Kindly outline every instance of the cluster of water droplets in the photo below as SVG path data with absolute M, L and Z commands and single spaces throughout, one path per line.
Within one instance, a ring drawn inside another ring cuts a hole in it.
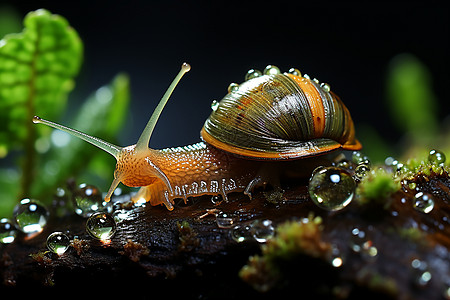
M 116 231 L 117 226 L 116 221 L 111 215 L 113 208 L 111 204 L 105 202 L 101 193 L 98 188 L 92 185 L 82 184 L 74 189 L 72 196 L 67 189 L 61 188 L 57 189 L 52 203 L 53 213 L 59 217 L 63 217 L 75 212 L 78 215 L 87 219 L 86 224 L 86 232 L 92 237 L 106 243 L 112 238 Z M 39 201 L 34 199 L 24 198 L 15 207 L 13 211 L 12 219 L 4 218 L 0 219 L 0 244 L 8 244 L 14 242 L 19 233 L 26 234 L 27 238 L 31 238 L 42 232 L 47 224 L 50 217 L 49 209 Z M 65 232 L 57 231 L 50 234 L 47 238 L 47 247 L 51 252 L 61 255 L 68 249 L 71 243 L 69 232 Z
M 403 191 L 406 193 L 413 193 L 412 205 L 415 210 L 421 213 L 428 214 L 432 212 L 435 206 L 435 201 L 434 196 L 430 193 L 420 190 L 416 183 L 408 180 L 408 175 L 413 174 L 414 170 L 410 170 L 408 165 L 401 162 L 392 157 L 388 157 L 385 161 L 385 165 L 391 168 L 395 175 L 401 177 L 402 181 Z M 444 153 L 436 149 L 432 149 L 428 154 L 427 161 L 431 166 L 439 168 L 444 167 L 446 161 L 446 157 Z M 405 198 L 401 202 L 407 202 Z
M 230 213 L 219 211 L 216 215 L 216 221 L 219 228 L 230 229 L 231 236 L 235 241 L 240 243 L 245 241 L 254 240 L 260 243 L 265 243 L 269 239 L 273 237 L 275 233 L 275 228 L 272 220 L 268 219 L 257 219 L 243 222 L 239 222 L 239 216 L 235 213 Z
M 246 81 L 266 75 L 275 75 L 282 74 L 281 70 L 277 66 L 271 65 L 267 65 L 263 71 L 256 69 L 250 69 L 246 74 L 244 78 Z M 323 91 L 328 93 L 332 90 L 329 84 L 324 82 L 320 83 L 320 81 L 316 78 L 311 79 L 309 75 L 305 74 L 304 73 L 303 77 L 307 79 L 311 80 L 318 84 Z M 240 86 L 238 83 L 230 83 L 226 91 L 229 93 L 237 92 Z M 300 70 L 296 68 L 289 68 L 288 72 L 284 72 L 284 74 L 289 74 L 294 75 L 300 77 L 303 75 Z M 219 102 L 217 100 L 213 100 L 211 104 L 211 110 L 216 111 L 219 106 Z

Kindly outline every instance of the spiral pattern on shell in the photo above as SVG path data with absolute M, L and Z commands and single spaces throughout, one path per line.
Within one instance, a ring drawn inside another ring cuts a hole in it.
M 254 159 L 269 159 L 300 158 L 317 155 L 338 149 L 353 150 L 360 150 L 361 144 L 356 140 L 354 125 L 348 110 L 339 97 L 332 92 L 328 84 L 320 84 L 317 79 L 311 80 L 306 74 L 303 78 L 297 69 L 293 69 L 295 72 L 281 74 L 276 67 L 272 67 L 272 72 L 263 72 L 267 75 L 252 76 L 246 81 L 239 85 L 234 85 L 226 96 L 217 104 L 212 113 L 205 123 L 201 133 L 203 139 L 208 143 L 222 150 Z

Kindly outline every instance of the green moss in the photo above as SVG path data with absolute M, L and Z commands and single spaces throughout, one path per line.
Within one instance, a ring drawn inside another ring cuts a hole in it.
M 301 220 L 289 221 L 281 224 L 277 227 L 275 237 L 267 241 L 267 243 L 261 247 L 262 255 L 252 256 L 249 260 L 248 264 L 242 268 L 239 274 L 242 279 L 253 286 L 257 291 L 266 291 L 275 285 L 282 276 L 280 265 L 287 265 L 284 263 L 294 260 L 300 255 L 305 255 L 317 258 L 327 258 L 331 250 L 331 245 L 322 240 L 322 219 L 319 217 L 314 217 L 312 213 L 308 217 Z
M 181 222 L 177 222 L 177 226 L 179 234 L 179 242 L 180 240 L 179 250 L 183 252 L 188 252 L 192 250 L 199 245 L 199 240 L 197 236 L 197 234 L 192 228 L 188 222 L 184 220 L 180 223 Z
M 399 178 L 394 177 L 392 173 L 389 172 L 382 168 L 378 168 L 373 170 L 366 175 L 357 188 L 358 199 L 361 204 L 366 204 L 372 202 L 385 205 L 387 203 L 387 199 L 394 193 L 400 190 L 401 187 Z

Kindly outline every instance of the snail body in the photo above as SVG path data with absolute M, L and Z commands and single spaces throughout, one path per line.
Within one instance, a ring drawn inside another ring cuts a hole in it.
M 221 195 L 224 200 L 230 192 L 243 192 L 250 197 L 254 187 L 268 183 L 276 183 L 286 170 L 295 169 L 299 171 L 309 170 L 318 164 L 318 160 L 326 158 L 324 154 L 332 153 L 338 150 L 359 150 L 362 146 L 355 138 L 354 125 L 348 110 L 336 95 L 330 91 L 328 85 L 320 86 L 318 82 L 301 76 L 298 70 L 294 70 L 290 73 L 281 74 L 276 67 L 268 66 L 264 75 L 254 71 L 243 84 L 230 86 L 228 94 L 219 102 L 214 103 L 212 113 L 201 130 L 202 142 L 188 146 L 158 150 L 147 147 L 155 125 L 163 108 L 180 79 L 191 67 L 184 63 L 181 70 L 159 103 L 136 144 L 126 147 L 120 147 L 70 128 L 36 117 L 32 122 L 41 123 L 68 132 L 98 147 L 114 156 L 117 161 L 113 182 L 104 200 L 109 201 L 114 190 L 120 182 L 128 186 L 142 187 L 133 197 L 133 201 L 148 201 L 153 205 L 164 204 L 169 210 L 173 209 L 174 199 L 206 195 Z

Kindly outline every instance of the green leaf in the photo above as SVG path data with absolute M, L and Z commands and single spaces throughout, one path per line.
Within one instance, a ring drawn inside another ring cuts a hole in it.
M 60 113 L 65 106 L 68 93 L 73 89 L 74 85 L 73 77 L 77 75 L 81 65 L 83 48 L 81 40 L 75 30 L 69 26 L 68 22 L 61 16 L 52 14 L 46 10 L 41 9 L 30 13 L 24 19 L 24 29 L 22 33 L 6 35 L 0 42 L 0 117 L 2 121 L 0 125 L 0 147 L 3 153 L 14 147 L 19 147 L 25 144 L 32 145 L 35 137 L 35 130 L 42 131 L 49 130 L 42 127 L 38 129 L 30 124 L 33 115 L 42 114 L 49 118 L 53 118 Z
M 108 154 L 93 146 L 79 139 L 72 137 L 65 133 L 55 130 L 52 135 L 50 150 L 46 155 L 39 168 L 39 175 L 35 180 L 33 184 L 32 195 L 38 195 L 42 201 L 46 202 L 46 195 L 52 194 L 57 185 L 64 185 L 64 181 L 71 177 L 76 177 L 80 180 L 79 174 L 83 173 L 85 177 L 90 178 L 94 177 L 112 179 L 115 163 L 115 159 Z M 124 74 L 118 74 L 109 85 L 100 88 L 87 99 L 76 115 L 70 127 L 84 132 L 90 135 L 99 137 L 115 144 L 117 135 L 122 128 L 127 116 L 130 97 L 128 76 Z M 57 140 L 58 134 L 63 140 L 67 138 L 68 142 L 64 144 Z M 95 165 L 94 169 L 88 167 Z M 88 181 L 92 184 L 99 183 Z

